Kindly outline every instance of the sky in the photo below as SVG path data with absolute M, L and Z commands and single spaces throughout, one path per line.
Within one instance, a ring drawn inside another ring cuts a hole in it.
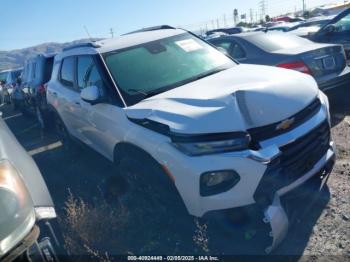
M 110 31 L 111 27 L 115 36 L 123 33 L 144 27 L 165 24 L 185 27 L 190 30 L 207 24 L 212 25 L 214 20 L 219 18 L 221 23 L 233 20 L 232 13 L 234 8 L 237 8 L 240 14 L 245 13 L 249 16 L 250 8 L 254 14 L 259 10 L 259 0 L 155 0 L 36 0 L 1 0 L 0 7 L 1 12 L 0 21 L 0 51 L 10 50 L 28 47 L 47 42 L 65 42 L 88 37 L 88 33 L 93 37 L 111 37 Z M 287 10 L 301 9 L 302 0 L 265 0 L 267 13 L 275 14 Z M 307 5 L 314 6 L 320 4 L 333 2 L 338 0 L 305 0 Z

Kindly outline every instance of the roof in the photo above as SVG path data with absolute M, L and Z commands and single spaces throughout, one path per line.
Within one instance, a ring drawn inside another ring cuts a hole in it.
M 91 54 L 104 53 L 129 47 L 169 37 L 185 33 L 186 31 L 179 29 L 162 29 L 158 30 L 146 31 L 135 32 L 113 38 L 97 41 L 92 44 L 88 45 L 79 45 L 75 47 L 74 46 L 67 49 L 60 53 L 56 56 L 56 60 L 59 60 L 67 56 L 81 54 Z
M 115 50 L 121 49 L 149 42 L 185 33 L 185 31 L 180 29 L 161 29 L 157 30 L 142 32 L 137 32 L 120 36 L 113 38 L 98 41 L 95 43 L 101 47 L 95 49 L 101 53 L 109 52 Z

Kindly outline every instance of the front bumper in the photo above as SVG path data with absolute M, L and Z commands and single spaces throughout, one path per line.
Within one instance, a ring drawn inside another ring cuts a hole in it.
M 264 222 L 270 224 L 271 228 L 270 236 L 272 237 L 272 244 L 265 249 L 266 253 L 270 253 L 274 249 L 282 242 L 286 235 L 288 231 L 289 223 L 288 215 L 283 205 L 281 200 L 282 198 L 296 189 L 313 177 L 317 175 L 321 183 L 319 189 L 322 189 L 328 178 L 333 167 L 335 159 L 335 147 L 333 142 L 331 142 L 330 147 L 325 155 L 315 164 L 313 168 L 301 177 L 292 183 L 280 189 L 274 193 L 273 201 L 264 211 Z
M 328 117 L 328 111 L 326 103 L 324 101 L 319 111 L 312 117 L 297 127 L 283 134 L 264 141 L 260 143 L 262 149 L 256 150 L 248 150 L 237 152 L 233 152 L 195 157 L 188 157 L 180 152 L 167 142 L 158 147 L 158 152 L 159 156 L 154 155 L 155 159 L 158 159 L 159 163 L 166 167 L 175 179 L 175 184 L 186 206 L 189 213 L 197 217 L 201 217 L 206 213 L 211 211 L 229 209 L 251 205 L 257 202 L 254 195 L 267 170 L 269 163 L 278 158 L 282 153 L 280 148 L 308 134 L 313 130 L 317 130 L 321 123 L 326 124 Z M 217 170 L 233 170 L 240 175 L 240 181 L 232 188 L 224 192 L 209 196 L 200 196 L 200 177 L 202 173 L 215 171 Z M 297 174 L 301 176 L 307 171 L 302 171 Z M 317 159 L 318 160 L 325 151 L 322 151 Z M 167 161 L 163 159 L 171 159 L 171 161 Z
M 58 229 L 56 220 L 44 220 L 42 221 L 38 221 L 27 235 L 11 250 L 4 256 L 0 258 L 2 262 L 23 261 L 27 261 L 54 262 L 59 261 L 57 254 L 62 255 L 66 255 L 66 254 L 62 247 L 62 238 Z

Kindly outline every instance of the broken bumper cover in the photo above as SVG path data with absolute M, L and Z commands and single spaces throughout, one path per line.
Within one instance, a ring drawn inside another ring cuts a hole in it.
M 330 142 L 330 147 L 327 151 L 325 155 L 315 164 L 313 168 L 306 173 L 295 181 L 287 186 L 284 187 L 275 192 L 272 203 L 265 209 L 264 214 L 264 223 L 270 223 L 271 229 L 270 235 L 272 238 L 272 244 L 264 250 L 267 253 L 269 253 L 277 247 L 283 240 L 288 232 L 289 222 L 287 213 L 281 203 L 281 197 L 285 195 L 303 184 L 307 181 L 314 176 L 319 174 L 322 181 L 321 188 L 322 188 L 326 181 L 333 167 L 335 159 L 335 146 L 333 142 Z

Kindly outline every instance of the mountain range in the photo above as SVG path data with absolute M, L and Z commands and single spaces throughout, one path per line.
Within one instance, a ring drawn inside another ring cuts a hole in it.
M 54 54 L 60 52 L 64 48 L 72 45 L 89 42 L 98 40 L 100 39 L 81 39 L 70 42 L 62 43 L 51 42 L 41 44 L 36 46 L 8 51 L 0 51 L 0 70 L 10 69 L 14 68 L 23 67 L 25 61 L 39 54 Z

